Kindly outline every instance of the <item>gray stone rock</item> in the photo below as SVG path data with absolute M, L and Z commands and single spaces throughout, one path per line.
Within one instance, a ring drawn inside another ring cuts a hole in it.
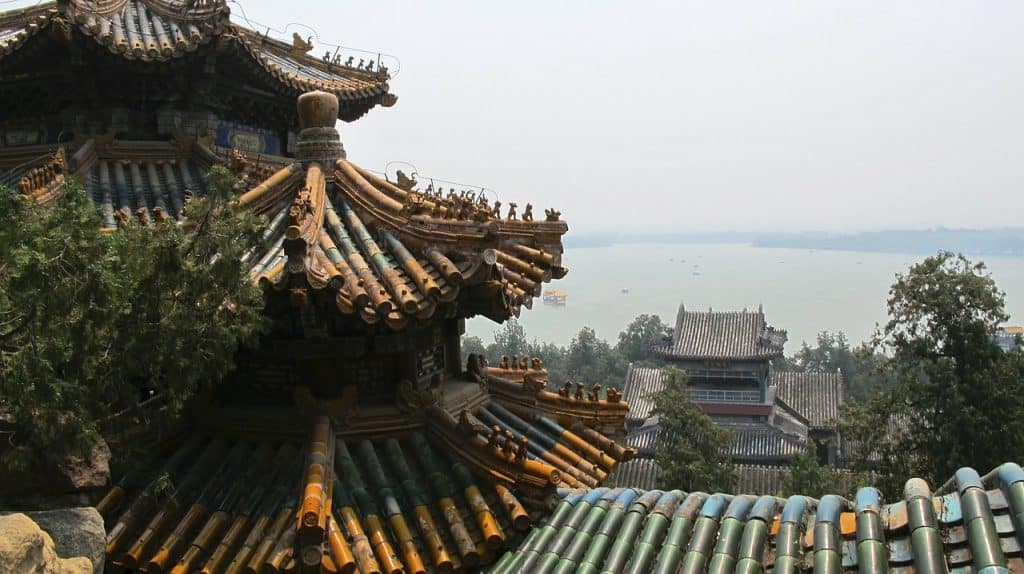
M 64 558 L 58 557 L 52 538 L 22 512 L 0 516 L 0 574 L 85 574 L 96 573 L 89 559 L 83 556 Z
M 106 534 L 102 518 L 94 507 L 81 507 L 56 510 L 38 511 L 29 511 L 23 512 L 52 538 L 57 554 L 62 557 L 73 557 L 84 556 L 90 560 L 94 574 L 102 574 L 104 567 Z

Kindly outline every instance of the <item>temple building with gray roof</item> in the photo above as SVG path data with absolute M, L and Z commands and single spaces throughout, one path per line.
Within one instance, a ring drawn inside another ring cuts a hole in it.
M 744 491 L 747 484 L 772 491 L 779 489 L 789 463 L 812 440 L 822 463 L 838 464 L 839 456 L 836 422 L 845 395 L 841 372 L 808 372 L 779 370 L 773 367 L 773 361 L 782 357 L 787 333 L 768 324 L 762 309 L 737 311 L 691 310 L 680 304 L 672 336 L 653 348 L 654 354 L 686 374 L 693 400 L 718 424 L 733 432 L 733 443 L 728 454 L 738 466 L 738 488 Z M 626 422 L 629 430 L 626 443 L 638 451 L 638 459 L 619 467 L 612 479 L 616 485 L 627 478 L 630 484 L 653 488 L 657 479 L 657 465 L 653 463 L 655 444 L 660 440 L 667 440 L 654 407 L 652 395 L 664 387 L 666 374 L 663 368 L 630 365 L 624 386 L 624 397 L 630 407 Z

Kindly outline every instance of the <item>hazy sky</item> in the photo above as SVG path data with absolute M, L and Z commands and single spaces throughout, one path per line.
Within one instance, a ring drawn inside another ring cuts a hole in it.
M 718 2 L 426 2 L 306 0 L 241 0 L 249 19 L 281 29 L 278 38 L 310 32 L 289 22 L 309 24 L 321 41 L 395 55 L 402 67 L 390 86 L 400 99 L 393 109 L 377 108 L 353 124 L 340 126 L 350 160 L 379 171 L 391 160 L 410 161 L 421 174 L 493 188 L 502 200 L 560 209 L 574 231 L 843 230 L 901 227 L 1021 225 L 1024 175 L 1023 2 L 722 1 Z M 237 21 L 242 12 L 231 3 Z

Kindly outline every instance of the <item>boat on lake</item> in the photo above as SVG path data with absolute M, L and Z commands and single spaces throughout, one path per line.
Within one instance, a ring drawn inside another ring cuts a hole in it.
M 563 291 L 549 289 L 544 292 L 542 301 L 545 305 L 558 306 L 565 306 L 567 294 Z

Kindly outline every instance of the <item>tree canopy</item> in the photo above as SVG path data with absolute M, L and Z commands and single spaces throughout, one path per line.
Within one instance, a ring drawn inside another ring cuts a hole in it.
M 659 418 L 660 435 L 656 445 L 655 456 L 659 469 L 657 482 L 661 488 L 689 491 L 730 491 L 735 482 L 735 470 L 728 454 L 733 439 L 731 431 L 717 425 L 697 404 L 691 401 L 685 373 L 673 367 L 666 367 L 664 371 L 664 386 L 662 390 L 653 394 L 654 412 Z
M 482 354 L 491 365 L 497 365 L 503 356 L 525 355 L 542 358 L 551 384 L 560 385 L 568 379 L 589 384 L 601 384 L 604 388 L 613 387 L 621 388 L 628 363 L 618 346 L 613 347 L 605 340 L 599 338 L 591 327 L 583 327 L 565 348 L 554 343 L 529 340 L 523 326 L 516 319 L 509 319 L 494 335 L 494 342 L 486 346 L 478 336 L 465 336 L 462 341 L 463 362 L 471 354 Z M 645 315 L 637 318 L 634 324 L 644 317 L 650 317 Z
M 0 189 L 0 312 L 0 411 L 13 418 L 15 431 L 4 462 L 13 467 L 25 466 L 32 453 L 59 456 L 63 450 L 86 448 L 102 435 L 105 422 L 115 413 L 131 414 L 143 398 L 158 395 L 164 415 L 173 416 L 201 386 L 215 383 L 233 367 L 235 351 L 240 343 L 254 340 L 264 328 L 262 294 L 249 278 L 245 256 L 259 240 L 257 218 L 232 204 L 239 185 L 227 171 L 216 167 L 210 175 L 210 197 L 190 201 L 187 206 L 189 232 L 172 220 L 128 224 L 114 232 L 102 232 L 99 216 L 80 185 L 68 183 L 52 206 L 43 207 L 8 189 Z
M 907 273 L 898 275 L 888 297 L 888 321 L 875 336 L 874 345 L 892 355 L 887 367 L 896 384 L 865 403 L 847 405 L 841 430 L 848 445 L 847 455 L 854 468 L 874 469 L 887 489 L 897 488 L 906 476 L 921 476 L 940 484 L 964 465 L 986 470 L 1008 460 L 1019 460 L 1024 454 L 1024 427 L 1018 420 L 1024 406 L 1024 357 L 1020 351 L 1002 352 L 993 336 L 999 324 L 1007 319 L 1003 295 L 982 263 L 973 263 L 964 256 L 942 252 L 911 267 Z
M 566 365 L 567 377 L 576 380 L 580 380 L 590 383 L 599 383 L 606 387 L 611 386 L 621 387 L 626 371 L 626 364 L 622 357 L 614 351 L 607 341 L 598 338 L 594 330 L 589 327 L 583 327 L 569 344 L 565 359 Z
M 658 315 L 642 314 L 634 319 L 619 336 L 615 349 L 625 361 L 646 365 L 657 362 L 651 351 L 651 347 L 656 344 L 661 344 L 666 337 L 671 337 L 672 332 L 671 327 L 665 324 Z
M 804 342 L 796 353 L 777 362 L 774 367 L 785 370 L 831 372 L 841 371 L 847 398 L 855 401 L 864 400 L 871 397 L 892 385 L 892 381 L 886 369 L 888 358 L 869 344 L 863 343 L 856 347 L 851 347 L 845 334 L 841 331 L 834 332 L 822 331 L 817 335 L 815 346 L 811 346 Z
M 526 337 L 525 328 L 514 318 L 505 322 L 500 330 L 494 334 L 494 342 L 499 355 L 511 356 L 528 354 L 529 350 L 529 343 Z
M 852 499 L 859 487 L 870 483 L 870 476 L 866 473 L 857 473 L 823 464 L 819 460 L 815 440 L 809 439 L 805 444 L 805 448 L 790 460 L 787 473 L 783 481 L 783 496 L 790 496 L 796 494 L 818 498 L 827 494 L 839 494 Z

